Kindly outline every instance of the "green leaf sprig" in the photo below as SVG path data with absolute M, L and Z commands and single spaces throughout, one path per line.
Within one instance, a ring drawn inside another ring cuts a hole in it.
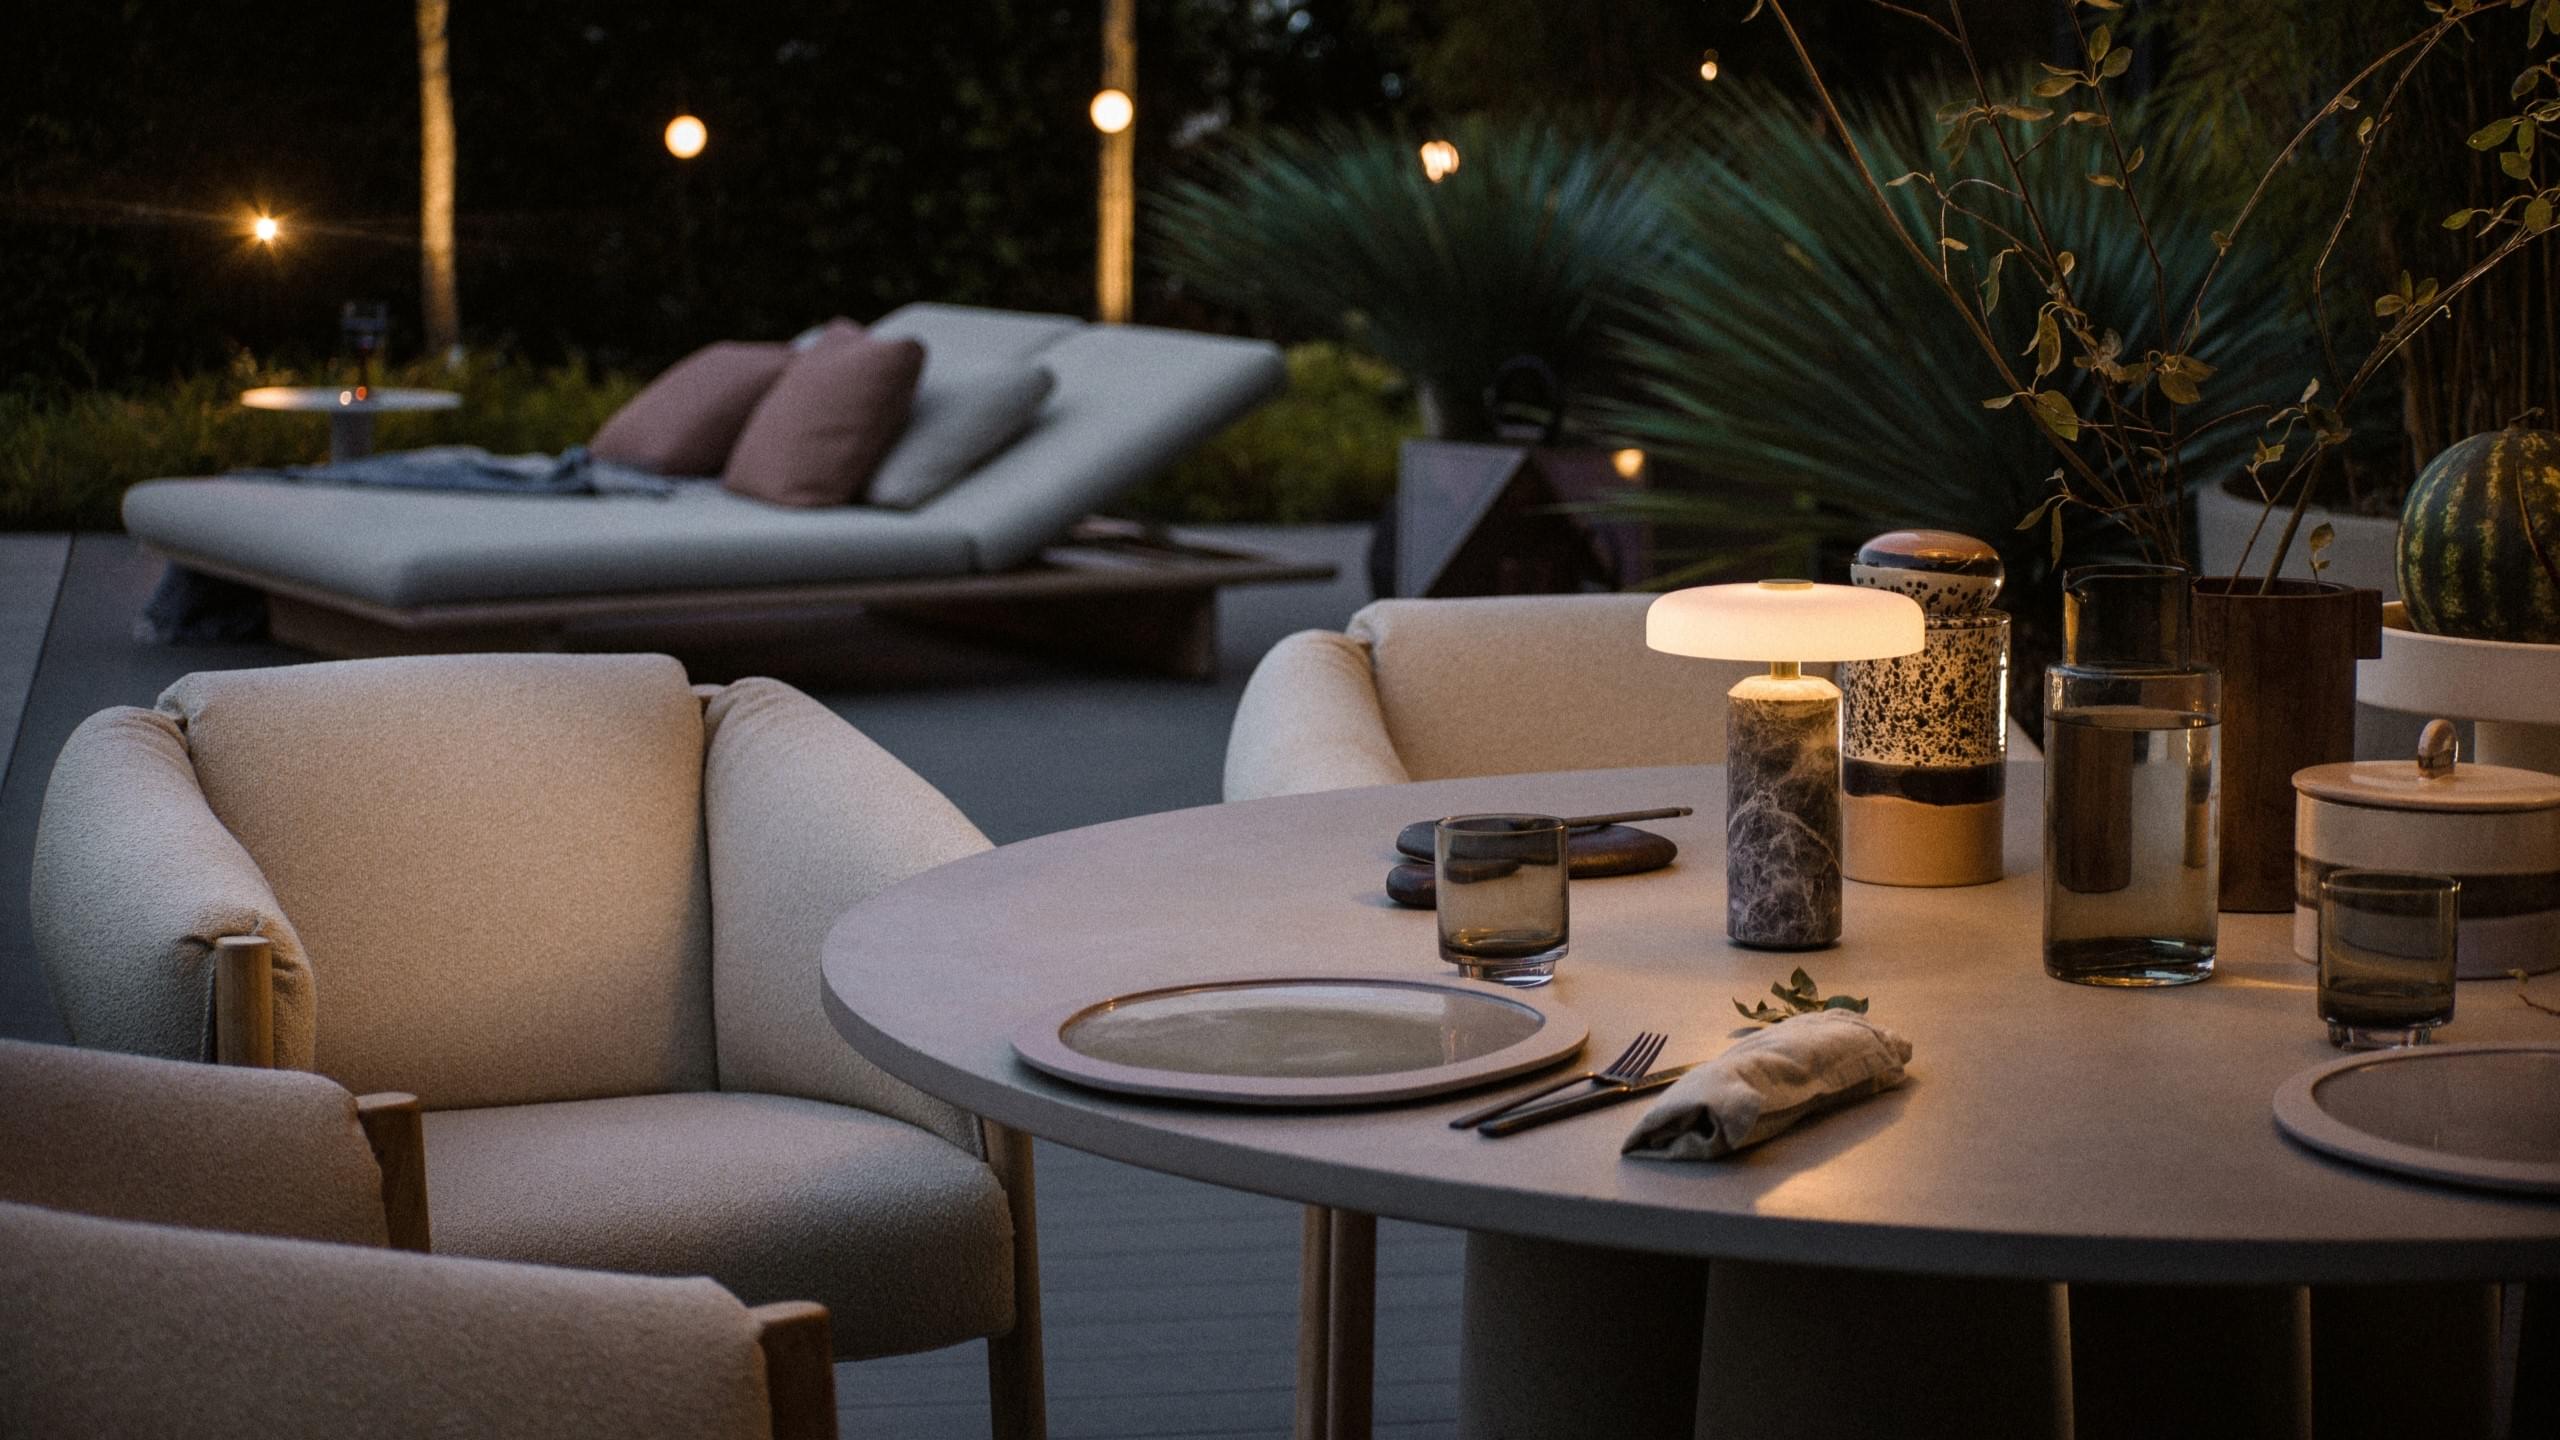
M 1745 1019 L 1764 1024 L 1776 1023 L 1797 1015 L 1828 1010 L 1845 1010 L 1864 1015 L 1870 1006 L 1867 998 L 1839 995 L 1824 997 L 1807 971 L 1799 966 L 1785 983 L 1771 985 L 1770 992 L 1784 1008 L 1763 1001 L 1747 1008 L 1738 998 L 1731 1003 Z

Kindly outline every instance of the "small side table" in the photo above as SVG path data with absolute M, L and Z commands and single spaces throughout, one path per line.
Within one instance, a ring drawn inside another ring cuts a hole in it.
M 373 452 L 374 417 L 382 412 L 448 410 L 460 407 L 462 397 L 456 392 L 429 389 L 304 386 L 270 386 L 243 391 L 239 402 L 247 408 L 279 412 L 327 413 L 331 420 L 329 460 L 334 463 L 361 458 Z

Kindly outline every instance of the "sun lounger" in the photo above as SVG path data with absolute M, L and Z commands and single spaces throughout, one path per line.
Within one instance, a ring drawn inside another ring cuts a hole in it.
M 857 506 L 788 510 L 698 484 L 669 497 L 504 495 L 293 484 L 245 477 L 156 480 L 133 486 L 123 501 L 127 530 L 174 563 L 265 592 L 272 635 L 285 644 L 337 656 L 448 650 L 581 648 L 581 632 L 608 630 L 625 639 L 648 626 L 868 608 L 996 631 L 1189 674 L 1206 674 L 1214 656 L 1214 595 L 1224 583 L 1325 577 L 1331 568 L 1171 542 L 1136 528 L 1078 523 L 1272 395 L 1286 376 L 1273 345 L 1148 327 L 1090 325 L 1072 318 L 918 303 L 884 317 L 873 333 L 923 341 L 929 367 L 1033 356 L 1053 372 L 1057 384 L 1029 431 L 954 487 L 912 512 Z

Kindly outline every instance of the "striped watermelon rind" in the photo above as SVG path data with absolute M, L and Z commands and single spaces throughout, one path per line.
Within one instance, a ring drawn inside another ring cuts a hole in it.
M 2404 504 L 2398 533 L 2397 572 L 2409 622 L 2418 631 L 2467 638 L 2526 643 L 2560 644 L 2560 433 L 2514 428 L 2472 436 L 2449 447 L 2423 469 Z

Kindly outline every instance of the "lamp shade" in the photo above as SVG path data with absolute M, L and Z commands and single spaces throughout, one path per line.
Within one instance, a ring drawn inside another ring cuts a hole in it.
M 1812 662 L 1878 659 L 1920 652 L 1926 642 L 1925 617 L 1921 606 L 1905 595 L 1869 588 L 1784 580 L 1696 587 L 1665 593 L 1647 611 L 1646 639 L 1649 649 L 1702 658 L 1779 662 Z

